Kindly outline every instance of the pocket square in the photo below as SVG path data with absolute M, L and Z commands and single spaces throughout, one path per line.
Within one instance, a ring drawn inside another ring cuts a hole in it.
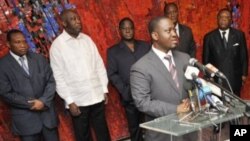
M 239 44 L 240 43 L 236 43 L 232 46 L 238 46 Z

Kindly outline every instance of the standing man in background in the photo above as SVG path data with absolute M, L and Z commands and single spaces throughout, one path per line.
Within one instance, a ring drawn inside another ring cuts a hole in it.
M 174 3 L 165 3 L 164 11 L 164 15 L 172 20 L 174 24 L 177 35 L 179 38 L 179 45 L 175 48 L 178 50 L 182 52 L 184 52 L 188 54 L 192 57 L 195 58 L 196 54 L 196 48 L 194 39 L 193 34 L 191 28 L 185 25 L 179 23 L 179 18 L 178 20 L 179 12 L 177 5 Z
M 118 44 L 114 45 L 108 49 L 107 53 L 108 59 L 107 66 L 107 70 L 109 79 L 118 91 L 121 97 L 121 100 L 125 110 L 127 118 L 131 141 L 141 141 L 142 137 L 140 128 L 139 127 L 141 115 L 135 106 L 131 95 L 130 84 L 129 79 L 130 75 L 130 69 L 132 65 L 150 50 L 150 45 L 143 41 L 138 40 L 134 39 L 134 30 L 135 30 L 133 21 L 130 18 L 126 17 L 120 21 L 119 26 L 121 40 Z
M 175 31 L 175 27 L 172 21 L 166 17 L 162 16 L 163 17 L 157 17 L 151 20 L 148 27 L 149 29 L 150 36 L 152 40 L 152 49 L 138 61 L 132 66 L 130 76 L 130 81 L 132 96 L 134 100 L 136 106 L 141 112 L 145 113 L 145 120 L 150 121 L 160 117 L 176 113 L 178 114 L 188 112 L 190 109 L 190 103 L 188 99 L 187 90 L 185 90 L 184 85 L 187 81 L 184 75 L 184 68 L 188 65 L 189 55 L 176 50 L 174 50 L 178 44 L 178 39 L 177 35 Z M 145 141 L 172 141 L 170 135 L 165 134 L 148 130 L 145 130 Z M 192 133 L 179 137 L 173 137 L 173 141 L 196 141 L 197 135 Z
M 28 51 L 29 46 L 26 41 L 23 33 L 19 30 L 14 29 L 7 32 L 7 45 L 10 50 L 8 54 L 0 60 L 0 95 L 6 103 L 10 105 L 12 118 L 12 129 L 15 134 L 20 136 L 21 141 L 59 141 L 58 135 L 57 128 L 58 123 L 54 105 L 55 85 L 55 81 L 50 66 L 47 61 L 43 56 Z
M 62 33 L 56 38 L 52 44 L 50 52 L 50 56 L 52 69 L 55 77 L 56 83 L 56 89 L 60 97 L 65 100 L 66 108 L 70 111 L 72 118 L 76 139 L 78 141 L 91 141 L 90 128 L 90 122 L 96 134 L 97 141 L 110 141 L 110 138 L 105 116 L 105 105 L 103 105 L 107 102 L 107 98 L 106 94 L 108 93 L 107 85 L 108 83 L 107 74 L 103 62 L 95 44 L 90 37 L 85 34 L 81 33 L 82 27 L 79 15 L 75 11 L 71 10 L 65 10 L 61 15 L 62 20 L 64 29 Z
M 245 36 L 243 32 L 234 28 L 230 27 L 232 20 L 232 16 L 231 12 L 227 9 L 221 9 L 218 13 L 217 17 L 217 21 L 218 27 L 212 31 L 206 34 L 204 38 L 203 53 L 203 63 L 206 64 L 210 63 L 223 72 L 228 79 L 232 87 L 234 93 L 238 96 L 240 96 L 240 92 L 242 84 L 244 83 L 248 74 L 248 54 Z M 224 87 L 229 88 L 225 80 L 221 83 Z

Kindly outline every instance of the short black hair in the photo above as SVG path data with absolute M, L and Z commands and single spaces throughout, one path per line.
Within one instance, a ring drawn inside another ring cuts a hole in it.
M 134 27 L 134 22 L 132 21 L 133 20 L 128 17 L 124 17 L 124 18 L 120 20 L 119 24 L 119 28 L 120 30 L 123 26 L 125 21 L 127 21 L 131 22 L 133 29 Z
M 178 11 L 178 7 L 177 4 L 173 2 L 167 3 L 165 1 L 164 10 L 164 15 L 166 15 L 166 12 L 169 7 L 172 6 L 176 7 Z
M 229 12 L 231 17 L 232 17 L 232 11 L 230 9 L 226 8 L 223 8 L 219 10 L 217 14 L 217 19 L 219 17 L 221 13 L 227 11 L 225 12 Z
M 169 19 L 167 17 L 163 16 L 158 16 L 160 17 L 156 17 L 152 19 L 151 19 L 148 25 L 148 30 L 150 34 L 155 31 L 155 29 L 158 23 L 163 19 Z
M 17 29 L 12 29 L 8 31 L 6 37 L 7 41 L 10 42 L 11 40 L 12 35 L 15 34 L 19 33 L 23 34 L 23 32 Z

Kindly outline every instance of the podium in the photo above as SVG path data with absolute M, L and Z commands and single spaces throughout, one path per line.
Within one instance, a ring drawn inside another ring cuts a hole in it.
M 166 116 L 154 119 L 154 120 L 140 124 L 140 127 L 145 129 L 170 135 L 172 140 L 172 136 L 180 136 L 196 131 L 200 131 L 198 132 L 202 133 L 202 129 L 207 127 L 216 125 L 225 122 L 237 119 L 244 116 L 245 112 L 246 106 L 238 101 L 234 101 L 230 104 L 234 106 L 229 106 L 229 111 L 226 113 L 220 113 L 216 114 L 208 113 L 204 112 L 196 113 L 191 112 L 182 114 L 173 114 Z M 201 136 L 200 136 L 199 140 L 201 140 L 202 141 Z

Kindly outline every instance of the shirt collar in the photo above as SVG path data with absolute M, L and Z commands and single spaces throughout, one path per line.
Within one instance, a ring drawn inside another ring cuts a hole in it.
M 219 31 L 221 34 L 222 36 L 222 32 L 226 32 L 225 36 L 226 35 L 230 34 L 229 33 L 229 28 L 225 30 L 223 30 L 219 29 Z
M 15 60 L 19 61 L 20 56 L 17 55 L 11 51 L 9 51 L 11 55 L 15 58 Z M 25 59 L 23 60 L 27 60 L 27 56 L 25 55 L 21 56 Z
M 179 37 L 179 24 L 177 22 L 175 26 L 176 33 Z
M 62 35 L 65 41 L 67 41 L 73 39 L 79 39 L 83 37 L 82 33 L 79 33 L 79 36 L 78 34 L 77 38 L 72 37 L 71 35 L 66 32 L 66 30 L 63 30 Z
M 164 60 L 164 56 L 165 58 L 167 54 L 168 55 L 172 57 L 172 62 L 173 60 L 173 55 L 171 50 L 170 50 L 166 53 L 158 49 L 153 46 L 152 45 L 152 49 L 161 60 Z M 174 62 L 173 61 L 173 63 L 174 63 Z

